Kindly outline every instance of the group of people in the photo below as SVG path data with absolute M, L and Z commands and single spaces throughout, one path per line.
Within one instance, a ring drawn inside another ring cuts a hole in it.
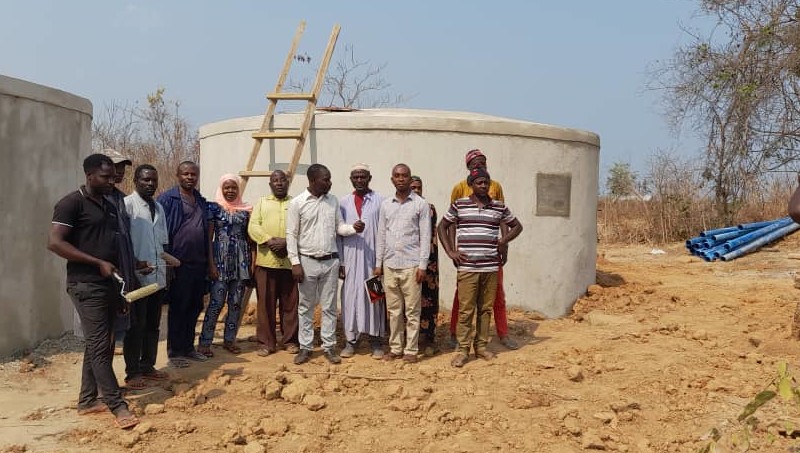
M 56 203 L 47 248 L 67 260 L 67 290 L 79 315 L 86 344 L 78 412 L 84 414 L 110 410 L 121 428 L 133 427 L 140 421 L 128 410 L 112 367 L 115 321 L 119 312 L 127 312 L 123 349 L 126 387 L 138 390 L 169 376 L 155 368 L 162 305 L 168 304 L 167 350 L 170 367 L 182 368 L 215 355 L 211 348 L 219 315 L 227 304 L 222 347 L 233 355 L 242 352 L 236 341 L 247 286 L 254 286 L 257 294 L 256 334 L 250 339 L 258 343 L 258 356 L 267 356 L 285 348 L 299 365 L 311 360 L 314 340 L 314 310 L 319 304 L 321 313 L 320 337 L 324 356 L 332 365 L 357 354 L 360 339 L 367 342 L 373 359 L 416 362 L 420 354 L 431 355 L 439 351 L 434 334 L 439 306 L 437 238 L 459 272 L 450 330 L 456 352 L 450 364 L 460 368 L 468 361 L 471 349 L 478 358 L 490 359 L 488 326 L 493 308 L 500 342 L 510 349 L 519 347 L 508 335 L 502 277 L 508 245 L 523 229 L 504 202 L 501 185 L 489 177 L 484 154 L 475 149 L 466 154 L 467 178 L 454 187 L 449 208 L 438 223 L 436 209 L 422 197 L 422 182 L 405 163 L 393 166 L 390 176 L 396 192 L 386 198 L 370 189 L 371 173 L 368 164 L 354 164 L 349 175 L 354 191 L 339 200 L 331 194 L 331 172 L 322 164 L 311 164 L 307 171 L 308 187 L 299 195 L 289 198 L 287 174 L 277 169 L 269 177 L 270 194 L 260 198 L 254 206 L 243 201 L 240 177 L 228 173 L 220 178 L 214 201 L 207 201 L 197 189 L 199 165 L 187 161 L 177 165 L 177 184 L 157 197 L 159 172 L 149 164 L 138 165 L 133 172 L 134 192 L 127 196 L 116 187 L 132 162 L 113 149 L 84 159 L 85 184 Z M 156 292 L 128 305 L 122 296 L 139 287 L 156 284 Z M 341 323 L 345 338 L 341 352 L 337 351 L 337 289 L 341 278 Z M 210 296 L 196 347 L 196 326 L 206 293 Z M 369 291 L 365 281 L 382 280 L 383 297 Z M 384 351 L 383 342 L 388 334 L 389 351 Z

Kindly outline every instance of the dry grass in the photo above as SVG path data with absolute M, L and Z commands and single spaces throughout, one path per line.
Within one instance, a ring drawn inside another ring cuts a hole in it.
M 602 196 L 598 204 L 598 238 L 601 243 L 655 244 L 686 240 L 697 235 L 704 230 L 728 226 L 716 218 L 712 199 L 677 193 L 645 201 L 633 199 L 613 200 Z M 770 181 L 761 192 L 755 193 L 742 202 L 732 224 L 769 220 L 787 215 L 787 203 L 796 183 L 783 178 Z

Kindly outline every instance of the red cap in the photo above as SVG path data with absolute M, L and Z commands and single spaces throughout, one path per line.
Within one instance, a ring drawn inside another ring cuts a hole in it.
M 477 157 L 486 156 L 478 149 L 474 149 L 467 152 L 465 160 L 467 165 L 475 158 Z

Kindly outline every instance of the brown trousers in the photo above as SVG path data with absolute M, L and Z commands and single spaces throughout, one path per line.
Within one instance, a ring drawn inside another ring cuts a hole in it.
M 276 325 L 276 311 L 280 309 L 280 323 L 282 335 L 282 345 L 294 344 L 298 346 L 298 288 L 289 269 L 276 269 L 257 266 L 255 270 L 255 278 L 257 297 L 256 335 L 259 342 L 272 351 L 277 350 Z
M 489 328 L 495 297 L 497 292 L 498 272 L 473 272 L 457 271 L 457 289 L 459 301 L 458 323 L 457 328 L 458 350 L 468 356 L 472 345 L 476 354 L 480 354 L 485 350 L 489 340 Z

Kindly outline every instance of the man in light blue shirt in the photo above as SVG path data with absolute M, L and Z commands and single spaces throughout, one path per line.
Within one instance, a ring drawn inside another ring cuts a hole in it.
M 152 295 L 137 301 L 131 305 L 131 326 L 124 340 L 123 353 L 126 364 L 126 383 L 129 388 L 143 388 L 149 385 L 146 380 L 162 380 L 168 377 L 165 373 L 155 369 L 159 335 L 161 312 L 166 286 L 166 264 L 163 258 L 164 246 L 169 243 L 164 208 L 153 197 L 158 186 L 158 174 L 155 168 L 147 164 L 137 166 L 134 175 L 135 191 L 124 199 L 125 207 L 131 222 L 130 229 L 134 255 L 137 261 L 137 275 L 142 287 L 156 282 L 161 289 Z
M 431 240 L 430 209 L 428 202 L 411 190 L 411 170 L 406 164 L 396 164 L 392 170 L 391 180 L 397 190 L 394 196 L 383 200 L 380 211 L 376 245 L 376 268 L 373 273 L 378 276 L 382 275 L 390 326 L 390 352 L 384 356 L 384 360 L 391 360 L 402 357 L 405 362 L 413 363 L 417 362 L 419 333 L 421 310 L 421 283 L 425 280 L 429 257 Z M 405 345 L 403 345 L 403 333 L 405 329 Z

